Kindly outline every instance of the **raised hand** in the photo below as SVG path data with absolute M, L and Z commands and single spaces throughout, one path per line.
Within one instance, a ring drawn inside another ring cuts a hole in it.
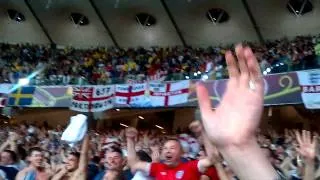
M 255 131 L 259 124 L 263 108 L 264 85 L 258 62 L 250 48 L 239 45 L 236 48 L 237 61 L 230 51 L 225 54 L 230 78 L 227 84 L 227 88 L 219 105 L 215 111 L 212 110 L 211 103 L 207 89 L 200 82 L 197 86 L 197 94 L 202 117 L 203 125 L 204 129 L 205 129 L 210 141 L 214 143 L 219 148 L 223 148 L 232 145 L 241 145 L 246 144 L 246 142 L 253 139 Z
M 297 151 L 307 160 L 314 160 L 317 154 L 316 150 L 317 148 L 317 136 L 311 137 L 311 133 L 308 131 L 303 130 L 302 133 L 302 134 L 297 131 L 295 131 L 297 142 L 298 140 L 298 144 Z
M 128 129 L 127 127 L 125 134 L 127 139 L 132 139 L 130 140 L 136 141 L 138 136 L 138 132 L 135 128 L 131 127 L 129 127 Z
M 120 173 L 118 171 L 108 170 L 104 177 L 103 176 L 103 180 L 115 180 L 119 179 Z
M 160 151 L 160 147 L 156 145 L 152 146 L 150 148 L 152 152 L 151 155 L 152 162 L 160 162 L 161 158 Z
M 15 142 L 19 139 L 19 135 L 15 132 L 11 132 L 10 131 L 8 140 L 14 142 Z
M 189 127 L 190 131 L 194 133 L 196 137 L 199 137 L 201 135 L 202 131 L 202 126 L 200 122 L 201 121 L 192 121 L 194 122 L 190 123 Z

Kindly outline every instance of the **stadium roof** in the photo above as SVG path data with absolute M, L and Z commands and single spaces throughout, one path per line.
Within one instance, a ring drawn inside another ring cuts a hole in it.
M 320 21 L 318 21 L 320 5 L 319 1 L 311 0 L 196 0 L 23 0 L 0 0 L 0 25 L 0 42 L 7 42 L 16 43 L 27 42 L 41 44 L 54 43 L 58 45 L 68 45 L 79 47 L 114 46 L 127 47 L 146 46 L 144 47 L 156 46 L 190 45 L 197 46 L 206 46 L 232 43 L 242 41 L 262 41 L 266 39 L 273 39 L 285 36 L 291 37 L 304 34 L 315 34 L 319 32 Z M 8 10 L 13 10 L 17 11 L 9 16 Z M 19 18 L 25 18 L 19 22 Z

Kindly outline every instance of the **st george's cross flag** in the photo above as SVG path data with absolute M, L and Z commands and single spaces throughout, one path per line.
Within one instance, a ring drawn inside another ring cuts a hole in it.
M 301 90 L 301 96 L 304 104 L 307 109 L 320 109 L 320 70 L 312 70 L 310 71 L 298 71 L 297 73 Z
M 81 112 L 100 112 L 113 108 L 114 91 L 114 87 L 115 86 L 112 85 L 108 86 L 89 86 L 73 87 L 73 97 L 71 103 L 70 109 L 73 110 Z
M 140 104 L 141 101 L 141 104 L 145 97 L 146 83 L 142 83 L 140 84 L 122 84 L 116 85 L 115 90 L 115 100 L 116 104 Z
M 188 101 L 189 89 L 190 81 L 188 80 L 182 80 L 184 81 L 172 82 L 161 82 L 163 83 L 157 82 L 150 82 L 149 86 L 150 90 L 150 99 L 152 106 L 165 106 L 163 107 L 169 106 L 186 103 Z

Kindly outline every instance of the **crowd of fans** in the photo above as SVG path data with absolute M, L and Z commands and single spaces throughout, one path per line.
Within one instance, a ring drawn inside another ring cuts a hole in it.
M 186 133 L 177 135 L 165 135 L 156 130 L 145 130 L 135 131 L 133 128 L 117 130 L 109 130 L 105 133 L 101 133 L 90 131 L 84 141 L 72 147 L 60 140 L 63 129 L 59 127 L 49 130 L 47 126 L 38 127 L 34 125 L 29 125 L 9 126 L 1 129 L 0 133 L 1 139 L 1 144 L 0 179 L 9 180 L 17 179 L 28 180 L 33 180 L 37 176 L 40 180 L 51 179 L 57 180 L 62 179 L 75 179 L 80 173 L 87 172 L 87 179 L 93 180 L 114 179 L 132 179 L 137 180 L 152 179 L 149 176 L 138 171 L 129 166 L 130 150 L 130 137 L 134 137 L 136 142 L 134 148 L 135 152 L 140 160 L 146 162 L 162 162 L 176 156 L 183 162 L 202 159 L 206 156 L 206 150 L 203 145 L 205 140 L 199 134 L 199 126 L 198 122 L 193 122 L 190 126 L 189 134 Z M 285 179 L 303 179 L 306 166 L 310 163 L 315 166 L 315 179 L 320 178 L 320 170 L 319 161 L 320 156 L 317 141 L 318 136 L 311 137 L 310 132 L 304 130 L 302 134 L 296 130 L 286 130 L 282 133 L 278 133 L 270 129 L 264 133 L 258 131 L 256 135 L 260 146 L 272 164 L 281 176 Z M 200 176 L 204 179 L 238 179 L 222 157 L 215 149 L 214 167 L 203 172 Z M 166 147 L 170 141 L 174 144 L 175 140 L 181 144 L 182 155 L 177 155 Z M 35 171 L 41 167 L 41 171 Z
M 26 44 L 13 45 L 0 43 L 0 65 L 1 77 L 0 82 L 5 82 L 16 83 L 19 78 L 24 78 L 37 71 L 41 72 L 34 78 L 32 83 L 39 85 L 42 84 L 53 85 L 86 83 L 95 84 L 117 83 L 124 82 L 137 82 L 148 80 L 168 80 L 191 79 L 199 78 L 204 74 L 208 75 L 210 79 L 219 79 L 228 77 L 224 55 L 227 49 L 233 47 L 215 47 L 203 48 L 179 47 L 165 48 L 153 47 L 148 49 L 144 48 L 129 49 L 107 48 L 100 48 L 81 50 L 68 47 L 62 49 L 36 45 Z M 291 40 L 284 39 L 268 42 L 263 45 L 255 43 L 248 43 L 253 49 L 258 59 L 264 74 L 315 68 L 319 67 L 320 48 L 316 48 L 320 41 L 318 36 L 299 36 Z
M 293 70 L 298 63 L 306 68 L 311 67 L 309 63 L 314 61 L 315 52 L 311 47 L 315 45 L 310 37 L 298 37 L 293 41 L 285 41 L 273 42 L 272 48 L 259 48 L 253 44 L 257 58 L 249 47 L 235 46 L 236 59 L 230 51 L 224 52 L 225 56 L 216 54 L 214 58 L 220 56 L 221 62 L 227 64 L 229 79 L 224 95 L 218 107 L 213 112 L 207 88 L 201 82 L 196 85 L 197 96 L 201 114 L 201 121 L 194 121 L 189 127 L 193 135 L 183 134 L 172 136 L 167 136 L 150 131 L 138 131 L 134 128 L 128 128 L 122 131 L 108 130 L 101 132 L 90 131 L 84 136 L 83 141 L 72 146 L 60 140 L 63 129 L 59 127 L 53 130 L 44 125 L 40 128 L 25 125 L 0 127 L 0 140 L 3 141 L 0 148 L 0 179 L 35 180 L 59 179 L 82 180 L 88 179 L 101 180 L 130 179 L 186 179 L 243 179 L 248 180 L 267 179 L 298 179 L 311 180 L 320 177 L 318 146 L 318 135 L 307 131 L 285 130 L 282 135 L 270 130 L 267 134 L 258 131 L 263 109 L 264 84 L 257 59 L 264 58 L 270 64 L 277 63 L 280 67 L 287 60 L 291 59 Z M 69 66 L 81 71 L 79 75 L 92 77 L 99 66 L 106 70 L 104 60 L 99 58 L 102 54 L 99 50 L 87 51 L 65 50 L 63 54 L 44 48 L 33 51 L 32 46 L 22 49 L 17 55 L 23 54 L 10 65 L 13 69 L 4 68 L 5 74 L 9 74 L 15 71 L 14 76 L 20 77 L 20 72 L 26 72 L 35 69 L 44 69 L 50 79 L 54 73 L 63 73 L 63 68 L 74 63 L 80 63 L 80 66 Z M 154 53 L 155 58 L 151 58 L 150 67 L 146 67 L 147 73 L 155 65 L 162 67 L 166 62 L 171 69 L 170 63 L 177 64 L 194 62 L 185 58 L 185 54 L 194 59 L 197 50 L 187 49 L 182 51 L 184 55 L 181 60 L 167 57 L 177 57 L 173 54 L 164 58 L 159 58 L 163 52 L 171 52 L 167 50 L 158 50 L 159 54 Z M 125 70 L 126 63 L 130 62 L 139 66 L 134 55 L 136 51 L 115 51 L 105 54 L 117 57 L 126 52 L 128 59 L 124 60 L 120 71 L 111 68 L 111 72 L 134 72 L 129 68 Z M 85 56 L 77 56 L 80 60 L 71 62 L 66 55 L 71 52 L 80 54 L 85 52 Z M 12 54 L 5 52 L 3 57 L 11 57 L 17 49 L 6 45 L 6 49 L 12 50 Z M 33 61 L 34 56 L 39 57 L 38 63 Z M 219 61 L 212 60 L 212 68 Z M 186 68 L 201 68 L 193 65 Z M 56 58 L 49 58 L 58 56 L 59 64 Z M 8 65 L 6 60 L 1 62 Z M 110 66 L 114 67 L 112 60 Z M 118 58 L 114 62 L 119 63 Z

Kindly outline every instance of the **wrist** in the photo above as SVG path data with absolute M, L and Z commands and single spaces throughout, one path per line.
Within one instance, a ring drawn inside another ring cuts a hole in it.
M 213 167 L 214 166 L 218 168 L 219 167 L 223 167 L 223 161 L 218 161 L 220 160 L 216 161 L 213 163 Z
M 259 146 L 255 138 L 253 137 L 245 142 L 247 143 L 235 144 L 226 146 L 218 149 L 221 153 L 228 164 L 234 171 L 240 179 L 244 179 L 255 180 L 265 176 L 265 179 L 273 179 L 276 177 L 276 173 L 271 164 Z
M 217 147 L 218 151 L 222 153 L 223 152 L 227 153 L 230 152 L 244 152 L 248 150 L 253 149 L 257 146 L 258 146 L 257 139 L 254 137 L 250 138 L 247 139 L 249 140 L 243 141 L 240 143 L 231 143 L 222 147 Z
M 312 163 L 312 166 L 315 162 L 315 157 L 313 158 L 305 158 L 305 162 L 306 164 L 311 165 Z

